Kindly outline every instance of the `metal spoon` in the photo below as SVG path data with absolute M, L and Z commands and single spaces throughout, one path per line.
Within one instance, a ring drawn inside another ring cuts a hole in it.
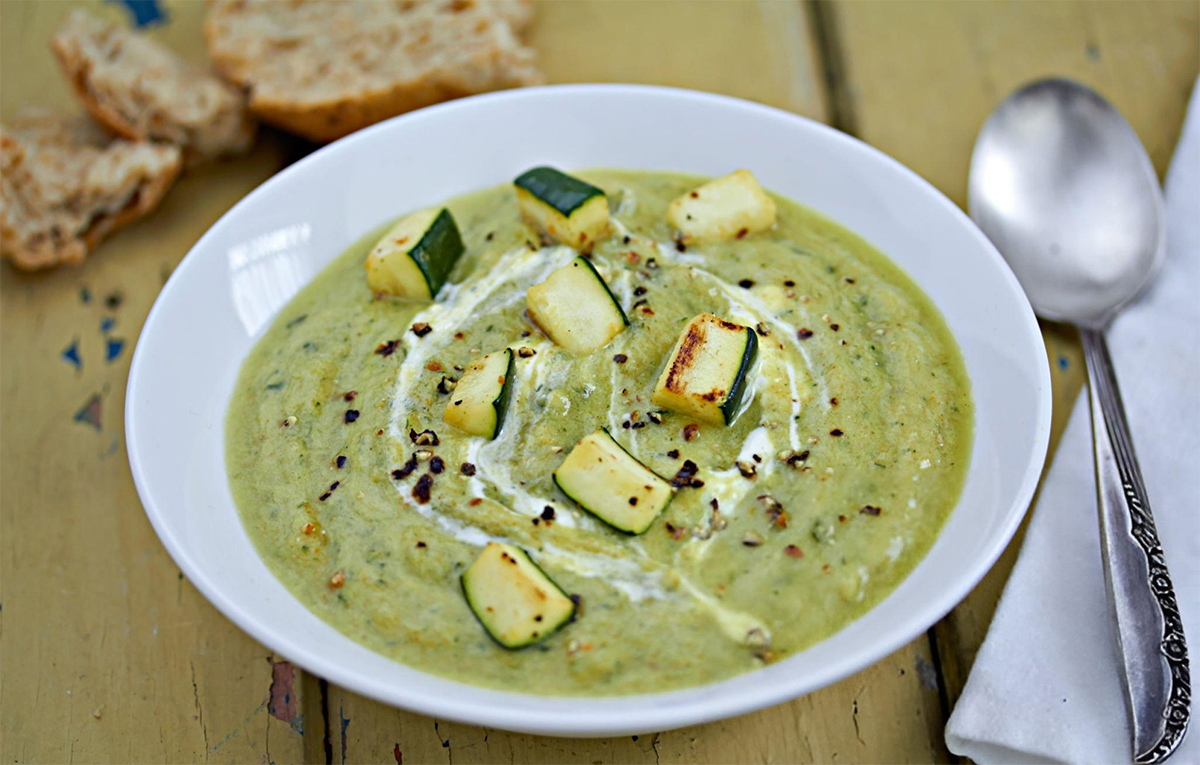
M 1077 325 L 1087 361 L 1103 556 L 1108 595 L 1115 623 L 1133 732 L 1133 755 L 1137 763 L 1156 763 L 1167 758 L 1181 741 L 1189 720 L 1190 682 L 1186 645 L 1174 591 L 1164 562 L 1103 332 L 1118 311 L 1147 285 L 1162 262 L 1165 242 L 1164 207 L 1160 188 L 1149 158 L 1131 127 L 1104 98 L 1082 85 L 1061 78 L 1037 81 L 1013 93 L 994 110 L 977 139 L 970 168 L 969 207 L 971 216 L 1009 262 L 1039 317 Z

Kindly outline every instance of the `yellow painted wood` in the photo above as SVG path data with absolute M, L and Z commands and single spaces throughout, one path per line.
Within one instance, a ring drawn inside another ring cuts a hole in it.
M 0 587 L 3 651 L 0 655 L 0 758 L 7 762 L 289 762 L 301 758 L 303 698 L 296 694 L 296 715 L 286 703 L 272 704 L 273 656 L 218 614 L 180 574 L 155 536 L 138 501 L 125 458 L 123 400 L 131 352 L 142 323 L 166 276 L 194 241 L 229 206 L 280 167 L 280 151 L 267 142 L 254 157 L 192 171 L 173 189 L 157 213 L 102 246 L 85 266 L 30 276 L 0 267 Z M 6 1 L 0 4 L 0 115 L 9 116 L 28 104 L 75 111 L 45 43 L 69 4 Z M 158 34 L 192 57 L 201 53 L 194 26 L 203 7 L 193 2 L 170 6 L 177 22 Z M 75 421 L 76 412 L 94 395 L 100 397 L 101 427 Z M 75 342 L 83 365 L 77 371 L 60 354 Z M 120 353 L 106 362 L 108 341 L 125 343 Z M 99 14 L 120 15 L 118 6 L 96 4 Z M 107 318 L 115 322 L 106 333 L 100 326 Z
M 0 397 L 0 593 L 3 651 L 0 655 L 0 757 L 9 762 L 169 762 L 203 760 L 208 755 L 232 763 L 298 759 L 303 737 L 289 725 L 296 715 L 276 720 L 268 707 L 272 677 L 271 654 L 218 614 L 181 575 L 152 531 L 136 495 L 124 453 L 123 399 L 131 351 L 144 318 L 164 279 L 189 246 L 222 211 L 272 172 L 278 164 L 266 156 L 237 162 L 237 173 L 210 168 L 182 180 L 153 219 L 126 230 L 82 268 L 29 276 L 4 266 L 0 274 Z M 102 418 L 98 429 L 74 418 L 93 396 L 98 398 Z M 76 342 L 83 367 L 77 372 L 60 354 Z M 107 342 L 124 341 L 122 353 L 106 362 Z M 106 318 L 116 322 L 107 333 L 100 329 Z M 79 297 L 85 288 L 92 296 L 87 304 Z
M 836 21 L 846 58 L 848 85 L 859 136 L 917 171 L 965 208 L 968 163 L 975 136 L 995 104 L 1019 85 L 1046 76 L 1069 76 L 1096 88 L 1119 108 L 1140 136 L 1161 175 L 1169 161 L 1197 72 L 1197 18 L 1200 6 L 1188 0 L 1096 0 L 1063 2 L 906 0 L 902 2 L 861 0 L 834 4 Z
M 589 82 L 630 82 L 690 88 L 747 98 L 823 120 L 825 115 L 825 96 L 809 20 L 801 0 L 720 1 L 698 0 L 568 0 L 537 3 L 537 15 L 530 34 L 530 44 L 538 51 L 539 63 L 552 83 Z
M 917 1 L 887 2 L 865 1 L 836 3 L 832 15 L 845 56 L 849 112 L 858 135 L 911 167 L 965 208 L 968 163 L 976 134 L 997 102 L 1024 82 L 1050 75 L 1073 77 L 1099 90 L 1122 111 L 1146 146 L 1160 175 L 1165 173 L 1200 64 L 1200 5 L 1190 1 L 1128 2 Z M 982 583 L 936 630 L 950 700 L 957 699 L 1016 557 L 1025 527 Z M 1054 388 L 1053 450 L 1085 379 L 1081 352 L 1074 332 L 1061 326 L 1043 325 Z
M 529 736 L 447 722 L 389 708 L 350 693 L 331 688 L 330 705 L 333 759 L 335 763 L 466 763 L 601 763 L 880 762 L 898 763 L 943 761 L 947 756 L 941 742 L 942 715 L 927 641 L 924 637 L 863 672 L 807 697 L 733 719 L 661 733 L 606 739 L 570 739 Z

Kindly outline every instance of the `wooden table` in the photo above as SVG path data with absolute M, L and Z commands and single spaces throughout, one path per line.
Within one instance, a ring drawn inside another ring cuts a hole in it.
M 1015 542 L 981 586 L 929 633 L 853 677 L 802 699 L 728 721 L 631 738 L 584 740 L 541 738 L 455 724 L 385 707 L 307 675 L 248 638 L 212 608 L 183 577 L 157 540 L 139 504 L 125 458 L 122 416 L 130 353 L 142 323 L 165 278 L 200 234 L 234 202 L 305 148 L 269 132 L 251 157 L 189 172 L 153 217 L 119 234 L 82 266 L 34 276 L 0 268 L 0 757 L 6 762 L 578 762 L 920 762 L 949 760 L 941 732 L 986 629 L 1018 547 Z M 778 2 L 543 2 L 531 37 L 551 81 L 634 81 L 693 87 L 755 99 L 829 123 L 897 157 L 963 205 L 970 146 L 995 102 L 1023 81 L 1052 73 L 1075 77 L 1101 90 L 1129 117 L 1161 173 L 1165 171 L 1198 69 L 1198 4 L 1185 2 Z M 45 44 L 67 2 L 0 2 L 0 117 L 32 103 L 75 110 Z M 1083 381 L 1077 341 L 1061 328 L 1044 328 L 1055 390 L 1054 445 Z M 196 30 L 204 6 L 183 0 L 165 5 L 172 22 L 152 32 L 191 58 L 204 57 Z M 101 14 L 125 15 L 120 4 L 94 4 Z

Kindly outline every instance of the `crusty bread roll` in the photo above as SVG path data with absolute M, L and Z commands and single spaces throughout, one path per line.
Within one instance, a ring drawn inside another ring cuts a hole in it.
M 241 91 L 210 74 L 188 65 L 173 52 L 135 31 L 102 21 L 81 9 L 68 14 L 50 44 L 68 81 L 93 118 L 120 137 L 136 141 L 152 140 L 173 143 L 183 148 L 187 161 L 192 162 L 248 151 L 253 142 L 255 126 Z
M 220 73 L 249 91 L 251 109 L 265 121 L 318 142 L 331 140 L 397 114 L 456 97 L 505 88 L 541 83 L 542 77 L 533 64 L 533 52 L 522 44 L 516 34 L 528 24 L 533 10 L 525 0 L 212 0 L 204 26 L 210 58 Z
M 79 263 L 105 236 L 148 213 L 157 205 L 181 170 L 181 149 L 171 144 L 134 143 L 111 139 L 87 117 L 65 118 L 42 111 L 27 111 L 6 126 L 0 126 L 0 253 L 20 268 L 30 270 L 50 267 L 62 263 Z

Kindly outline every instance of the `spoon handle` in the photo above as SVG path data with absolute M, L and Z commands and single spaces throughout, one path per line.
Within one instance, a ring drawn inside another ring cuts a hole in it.
M 1137 461 L 1108 348 L 1102 331 L 1080 328 L 1089 376 L 1089 399 L 1092 423 L 1102 547 L 1106 585 L 1116 628 L 1133 727 L 1135 763 L 1158 763 L 1170 756 L 1182 738 L 1189 722 L 1190 682 L 1186 644 L 1178 606 L 1155 527 L 1147 494 Z

